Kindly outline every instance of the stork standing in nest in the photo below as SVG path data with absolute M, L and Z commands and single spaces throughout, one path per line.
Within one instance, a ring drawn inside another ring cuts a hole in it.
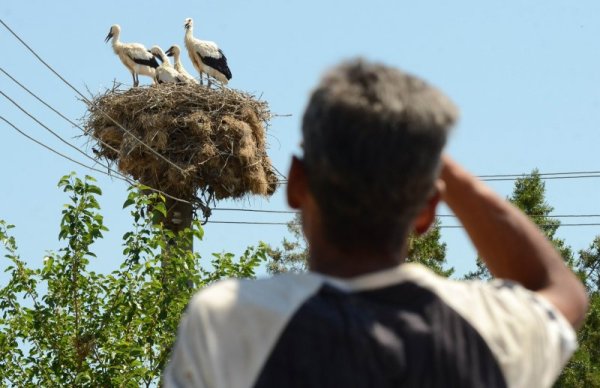
M 202 85 L 202 73 L 207 74 L 209 88 L 211 83 L 210 77 L 212 77 L 224 85 L 233 77 L 227 63 L 227 60 L 222 50 L 218 47 L 216 43 L 211 41 L 206 41 L 198 39 L 193 36 L 193 19 L 187 18 L 184 25 L 185 29 L 185 45 L 193 65 L 200 74 L 200 81 Z
M 174 67 L 177 72 L 186 79 L 188 83 L 193 83 L 198 85 L 199 81 L 189 74 L 183 66 L 180 59 L 180 53 L 181 51 L 179 45 L 173 45 L 166 51 L 166 55 L 174 58 Z
M 161 60 L 162 63 L 156 68 L 156 74 L 155 79 L 157 83 L 185 83 L 186 81 L 185 77 L 178 72 L 170 63 L 168 58 L 160 47 L 155 45 L 150 49 L 150 53 L 155 57 Z
M 115 24 L 110 29 L 108 34 L 105 39 L 105 43 L 109 41 L 112 37 L 112 46 L 115 53 L 131 73 L 133 78 L 133 86 L 136 87 L 139 85 L 139 80 L 138 75 L 141 74 L 150 77 L 154 80 L 156 73 L 155 69 L 159 66 L 158 62 L 145 46 L 139 43 L 122 43 L 119 39 L 121 30 L 120 26 Z

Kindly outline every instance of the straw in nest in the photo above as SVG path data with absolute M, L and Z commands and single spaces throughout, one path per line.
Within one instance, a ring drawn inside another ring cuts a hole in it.
M 155 86 L 120 90 L 117 86 L 94 98 L 85 119 L 87 132 L 95 140 L 99 155 L 116 164 L 121 172 L 129 175 L 144 184 L 185 199 L 193 199 L 198 191 L 211 193 L 215 199 L 238 198 L 249 194 L 272 195 L 276 188 L 277 179 L 266 151 L 266 126 L 271 116 L 266 102 L 257 100 L 252 95 L 231 89 L 212 89 L 195 85 L 162 84 Z M 166 161 L 162 157 L 172 162 L 176 167 Z

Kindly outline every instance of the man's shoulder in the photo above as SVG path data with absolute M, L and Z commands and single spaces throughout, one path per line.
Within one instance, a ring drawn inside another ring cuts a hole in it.
M 244 387 L 255 379 L 280 334 L 299 307 L 322 285 L 323 281 L 319 276 L 310 274 L 285 274 L 266 279 L 233 279 L 220 281 L 203 289 L 192 298 L 182 321 L 171 367 L 167 372 L 168 379 L 176 380 L 185 376 L 194 376 L 197 381 L 207 380 L 206 386 Z M 202 373 L 197 371 L 202 367 Z
M 416 270 L 415 281 L 436 294 L 444 303 L 455 311 L 479 333 L 498 361 L 509 386 L 550 386 L 576 347 L 576 336 L 574 330 L 558 310 L 542 296 L 513 281 L 502 279 L 495 279 L 489 282 L 476 280 L 463 281 L 441 278 L 426 270 Z
M 257 279 L 228 279 L 217 282 L 201 290 L 192 298 L 188 309 L 200 309 L 203 313 L 226 314 L 263 314 L 267 311 L 278 312 L 282 314 L 290 313 L 290 307 L 299 305 L 322 285 L 324 281 L 321 277 L 308 273 L 306 274 L 280 274 L 269 278 Z
M 246 307 L 259 308 L 263 306 L 267 308 L 275 308 L 281 305 L 289 306 L 298 304 L 312 296 L 325 286 L 332 287 L 340 292 L 359 292 L 367 289 L 384 288 L 391 285 L 408 282 L 439 288 L 446 289 L 463 282 L 455 282 L 439 276 L 424 266 L 416 264 L 404 264 L 392 270 L 388 270 L 347 280 L 338 279 L 310 272 L 304 273 L 288 273 L 275 275 L 271 277 L 256 279 L 228 279 L 219 281 L 200 290 L 191 300 L 190 306 L 204 306 L 204 308 L 222 310 L 226 307 L 233 308 L 242 308 Z

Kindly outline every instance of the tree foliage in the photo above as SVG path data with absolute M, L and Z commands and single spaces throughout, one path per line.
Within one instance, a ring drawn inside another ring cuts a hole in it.
M 526 214 L 533 221 L 560 252 L 565 262 L 572 265 L 573 261 L 573 254 L 571 248 L 566 244 L 564 240 L 557 237 L 556 233 L 560 225 L 560 220 L 551 217 L 550 214 L 554 209 L 545 199 L 546 192 L 545 183 L 541 178 L 537 169 L 528 175 L 518 178 L 515 182 L 513 192 L 508 200 Z M 472 280 L 476 279 L 483 280 L 490 280 L 492 276 L 483 262 L 481 258 L 477 258 L 476 265 L 476 269 L 465 275 L 465 279 Z
M 454 267 L 447 267 L 446 258 L 446 244 L 441 241 L 441 222 L 437 218 L 428 232 L 420 236 L 413 235 L 409 236 L 407 262 L 419 263 L 431 269 L 440 276 L 449 277 L 454 273 Z
M 267 269 L 269 273 L 274 274 L 288 272 L 303 272 L 308 270 L 308 259 L 309 255 L 307 243 L 302 232 L 300 215 L 296 214 L 294 218 L 288 224 L 288 229 L 292 237 L 291 241 L 284 237 L 281 247 L 275 248 L 270 247 L 268 251 L 269 261 L 268 259 Z M 446 267 L 446 244 L 441 241 L 440 220 L 436 220 L 429 231 L 425 234 L 419 237 L 411 235 L 408 241 L 408 251 L 407 262 L 413 262 L 422 264 L 428 267 L 438 274 L 447 277 L 453 273 L 455 269 Z
M 527 176 L 516 180 L 512 195 L 508 200 L 529 216 L 532 220 L 555 246 L 561 254 L 566 263 L 573 265 L 573 253 L 570 247 L 566 244 L 564 240 L 557 237 L 556 233 L 561 224 L 560 220 L 550 217 L 550 213 L 555 209 L 545 200 L 546 192 L 545 183 L 541 178 L 538 170 L 536 168 Z
M 288 231 L 291 235 L 291 240 L 284 237 L 281 247 L 274 248 L 270 246 L 267 251 L 268 258 L 267 267 L 267 271 L 271 274 L 276 274 L 290 272 L 296 273 L 308 271 L 308 259 L 309 255 L 307 242 L 304 236 L 301 225 L 301 217 L 298 212 L 291 221 L 287 223 L 287 227 Z
M 579 348 L 567 365 L 556 385 L 558 387 L 600 387 L 600 263 L 600 236 L 596 236 L 589 248 L 579 251 L 578 259 L 575 264 L 575 269 L 585 285 L 588 293 L 589 301 L 589 309 L 583 326 L 577 333 Z
M 83 180 L 71 174 L 62 178 L 58 184 L 71 199 L 64 207 L 58 237 L 63 247 L 46 255 L 40 268 L 32 268 L 19 256 L 17 243 L 10 233 L 13 226 L 0 219 L 0 250 L 4 250 L 10 281 L 0 291 L 0 386 L 149 386 L 157 384 L 175 336 L 180 317 L 191 296 L 196 290 L 224 277 L 253 277 L 255 268 L 265 259 L 265 247 L 249 248 L 237 262 L 232 254 L 214 254 L 209 270 L 201 266 L 199 255 L 187 249 L 194 238 L 202 239 L 203 233 L 198 221 L 190 228 L 176 234 L 164 228 L 161 221 L 166 215 L 165 199 L 156 194 L 146 195 L 140 190 L 132 188 L 124 206 L 129 209 L 133 220 L 132 230 L 124 234 L 121 265 L 111 273 L 99 273 L 89 269 L 90 262 L 97 259 L 92 247 L 106 230 L 98 201 L 101 191 L 92 177 L 86 176 Z

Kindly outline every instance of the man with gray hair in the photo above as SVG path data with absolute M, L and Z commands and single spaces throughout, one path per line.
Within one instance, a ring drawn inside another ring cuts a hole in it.
M 564 264 L 558 252 L 527 217 L 442 153 L 449 131 L 457 117 L 457 110 L 448 98 L 422 80 L 385 65 L 355 59 L 331 70 L 313 92 L 303 119 L 303 156 L 292 160 L 287 191 L 289 205 L 301 212 L 303 228 L 309 247 L 309 273 L 287 274 L 260 280 L 225 280 L 201 291 L 192 300 L 180 325 L 177 342 L 162 382 L 168 387 L 550 387 L 576 347 L 574 328 L 582 323 L 588 303 L 582 284 Z M 435 219 L 436 204 L 442 199 L 458 217 L 496 280 L 489 282 L 464 282 L 441 278 L 420 265 L 405 263 L 408 235 L 425 233 Z

